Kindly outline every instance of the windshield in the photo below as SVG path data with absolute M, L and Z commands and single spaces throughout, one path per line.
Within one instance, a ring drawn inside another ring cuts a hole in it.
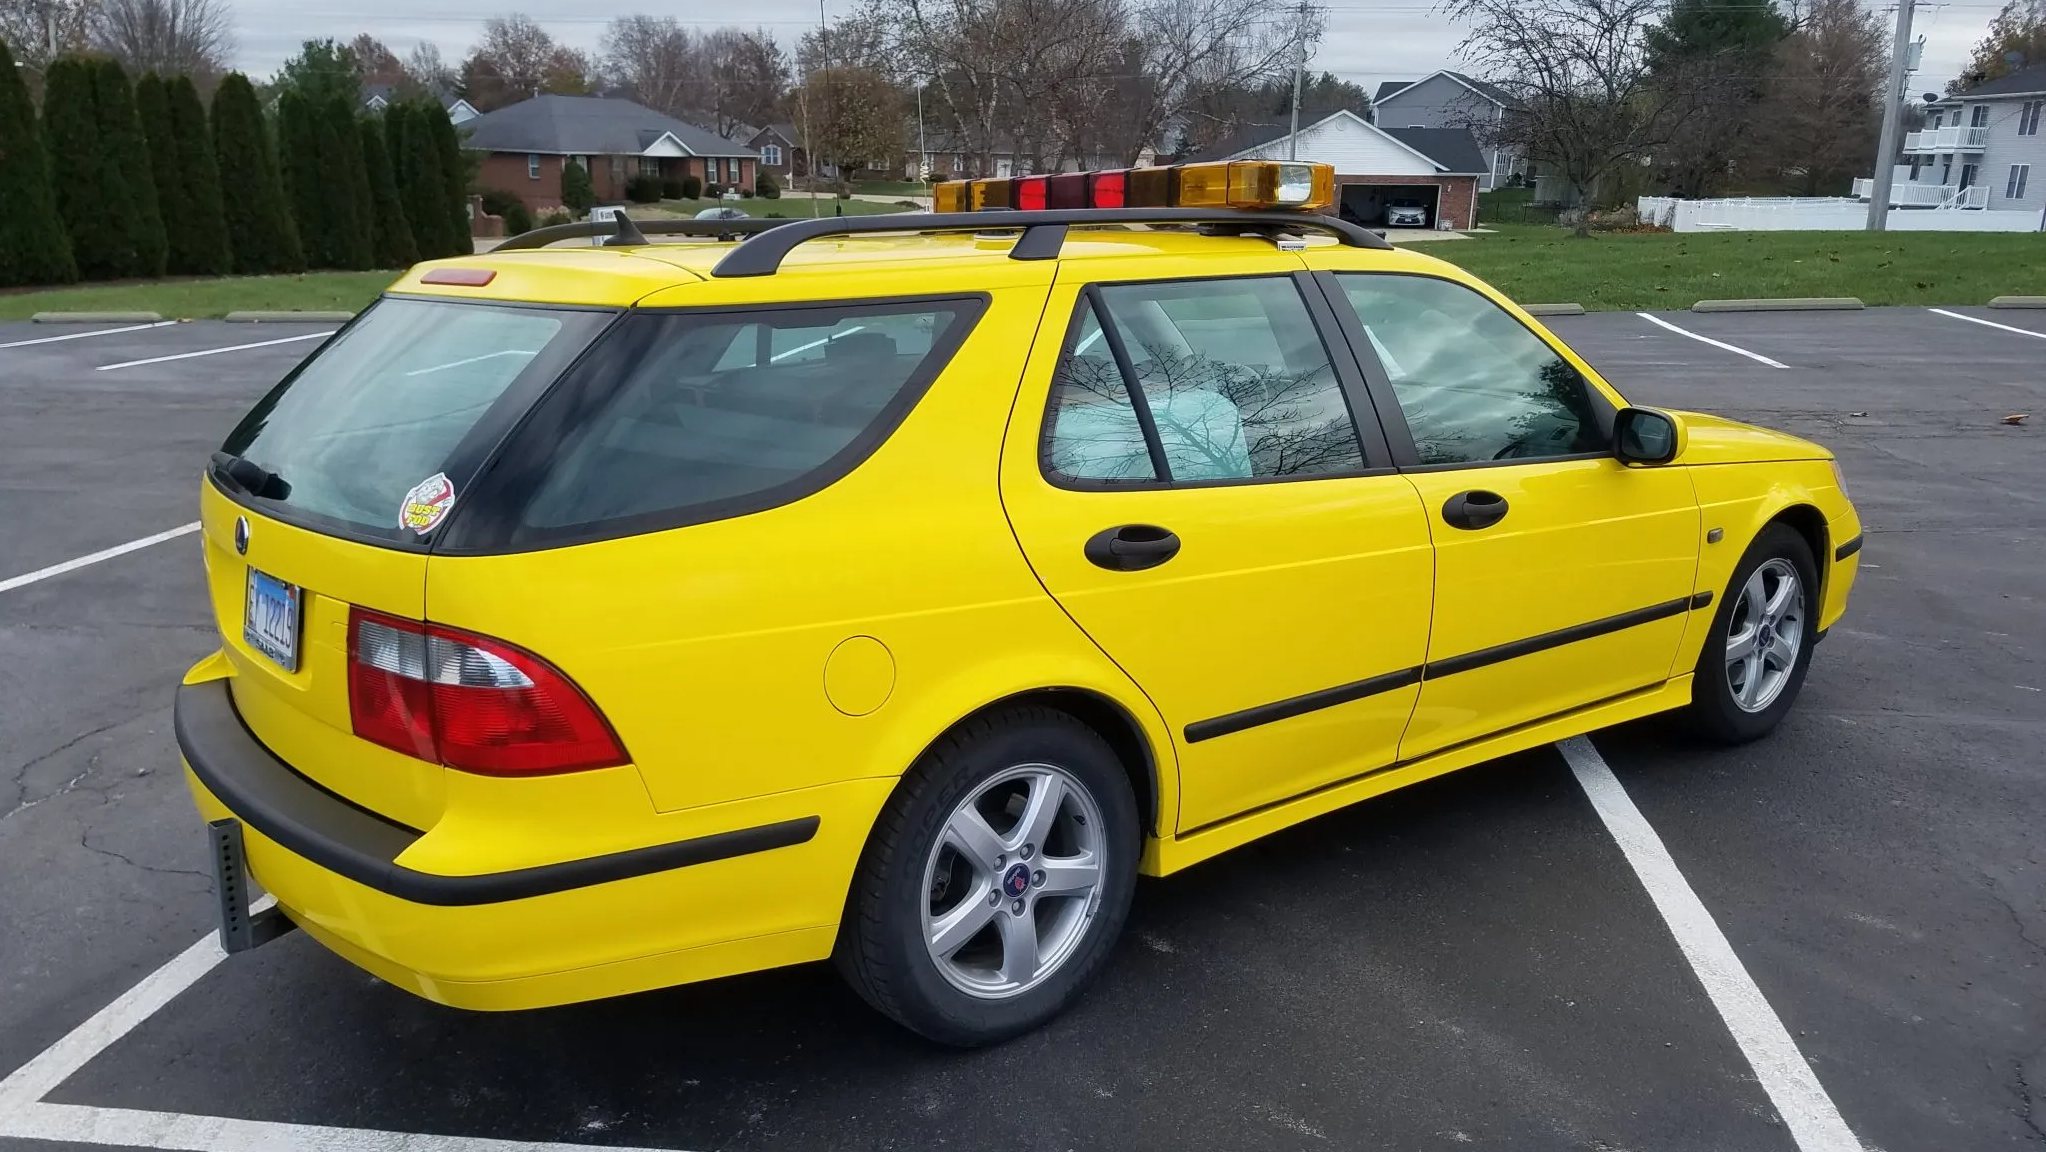
M 607 313 L 389 298 L 382 300 L 263 400 L 225 442 L 223 452 L 273 474 L 255 495 L 283 514 L 398 542 L 415 541 L 437 527 L 460 498 L 487 445 L 466 444 L 474 432 L 501 430 L 484 418 L 521 383 L 510 405 L 522 410 L 609 318 Z M 244 465 L 227 470 L 230 481 L 249 474 Z

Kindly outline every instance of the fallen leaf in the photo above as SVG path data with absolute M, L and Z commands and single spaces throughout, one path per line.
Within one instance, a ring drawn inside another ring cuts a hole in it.
M 2029 417 L 2028 413 L 2009 414 L 2002 418 L 2001 423 L 2008 425 L 2021 425 Z

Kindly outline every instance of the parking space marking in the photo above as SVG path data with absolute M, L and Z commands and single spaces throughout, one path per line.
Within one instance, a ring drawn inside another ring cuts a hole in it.
M 138 331 L 174 325 L 179 321 L 167 320 L 107 329 L 101 329 L 1 343 L 0 349 L 7 349 Z
M 226 960 L 216 934 L 207 934 L 0 1082 L 0 1137 L 197 1152 L 588 1152 L 601 1146 L 609 1152 L 671 1152 L 675 1150 L 520 1141 L 242 1120 L 234 1118 L 44 1102 L 44 1097 Z
M 1585 794 L 1626 857 L 1791 1134 L 1800 1152 L 1862 1152 L 1862 1147 L 1712 917 L 1682 875 L 1660 839 L 1588 739 L 1577 736 L 1558 745 Z
M 1930 308 L 1929 311 L 1936 314 L 2008 332 L 2040 339 L 2046 339 L 2046 333 L 2024 329 L 1954 312 L 1940 308 Z
M 99 366 L 95 370 L 106 371 L 216 355 L 225 353 L 262 348 L 315 339 L 323 339 L 334 334 L 336 329 L 276 339 L 141 359 Z
M 192 522 L 162 532 L 19 576 L 0 580 L 0 594 L 131 552 L 198 531 L 201 526 L 199 522 Z
M 1636 312 L 1638 317 L 1660 327 L 1689 338 L 1748 358 L 1778 369 L 1789 369 L 1790 366 L 1754 352 L 1687 330 L 1646 312 Z

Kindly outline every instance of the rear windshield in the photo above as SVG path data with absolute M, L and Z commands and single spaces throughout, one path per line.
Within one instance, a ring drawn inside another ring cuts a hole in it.
M 506 396 L 512 391 L 538 391 L 610 320 L 610 313 L 387 298 L 382 300 L 266 397 L 231 435 L 222 450 L 275 475 L 259 494 L 266 509 L 284 517 L 404 544 L 425 537 L 465 494 L 475 467 L 502 429 L 485 417 L 501 403 L 515 412 L 531 402 L 531 396 Z
M 541 407 L 506 451 L 490 482 L 489 511 L 476 509 L 441 547 L 464 552 L 538 546 L 656 530 L 758 511 L 811 493 L 849 472 L 893 430 L 951 356 L 985 302 L 971 297 L 956 299 L 630 315 Z

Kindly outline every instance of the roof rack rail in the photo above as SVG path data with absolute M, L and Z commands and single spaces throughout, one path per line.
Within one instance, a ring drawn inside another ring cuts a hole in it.
M 538 249 L 559 241 L 587 237 L 610 237 L 606 246 L 621 246 L 646 243 L 649 235 L 695 235 L 721 238 L 753 235 L 777 226 L 797 223 L 795 219 L 749 218 L 722 220 L 633 220 L 621 212 L 611 220 L 583 221 L 537 228 L 510 237 L 495 247 L 492 252 Z
M 1069 226 L 1128 224 L 1192 224 L 1264 235 L 1306 230 L 1329 233 L 1348 246 L 1389 250 L 1393 247 L 1382 235 L 1337 217 L 1317 213 L 1219 208 L 1135 208 L 1027 210 L 991 210 L 951 213 L 902 213 L 776 221 L 781 226 L 761 231 L 732 250 L 714 268 L 711 275 L 721 278 L 773 275 L 789 253 L 807 241 L 834 236 L 901 231 L 946 232 L 1021 229 L 1023 233 L 1010 253 L 1011 259 L 1057 259 Z

